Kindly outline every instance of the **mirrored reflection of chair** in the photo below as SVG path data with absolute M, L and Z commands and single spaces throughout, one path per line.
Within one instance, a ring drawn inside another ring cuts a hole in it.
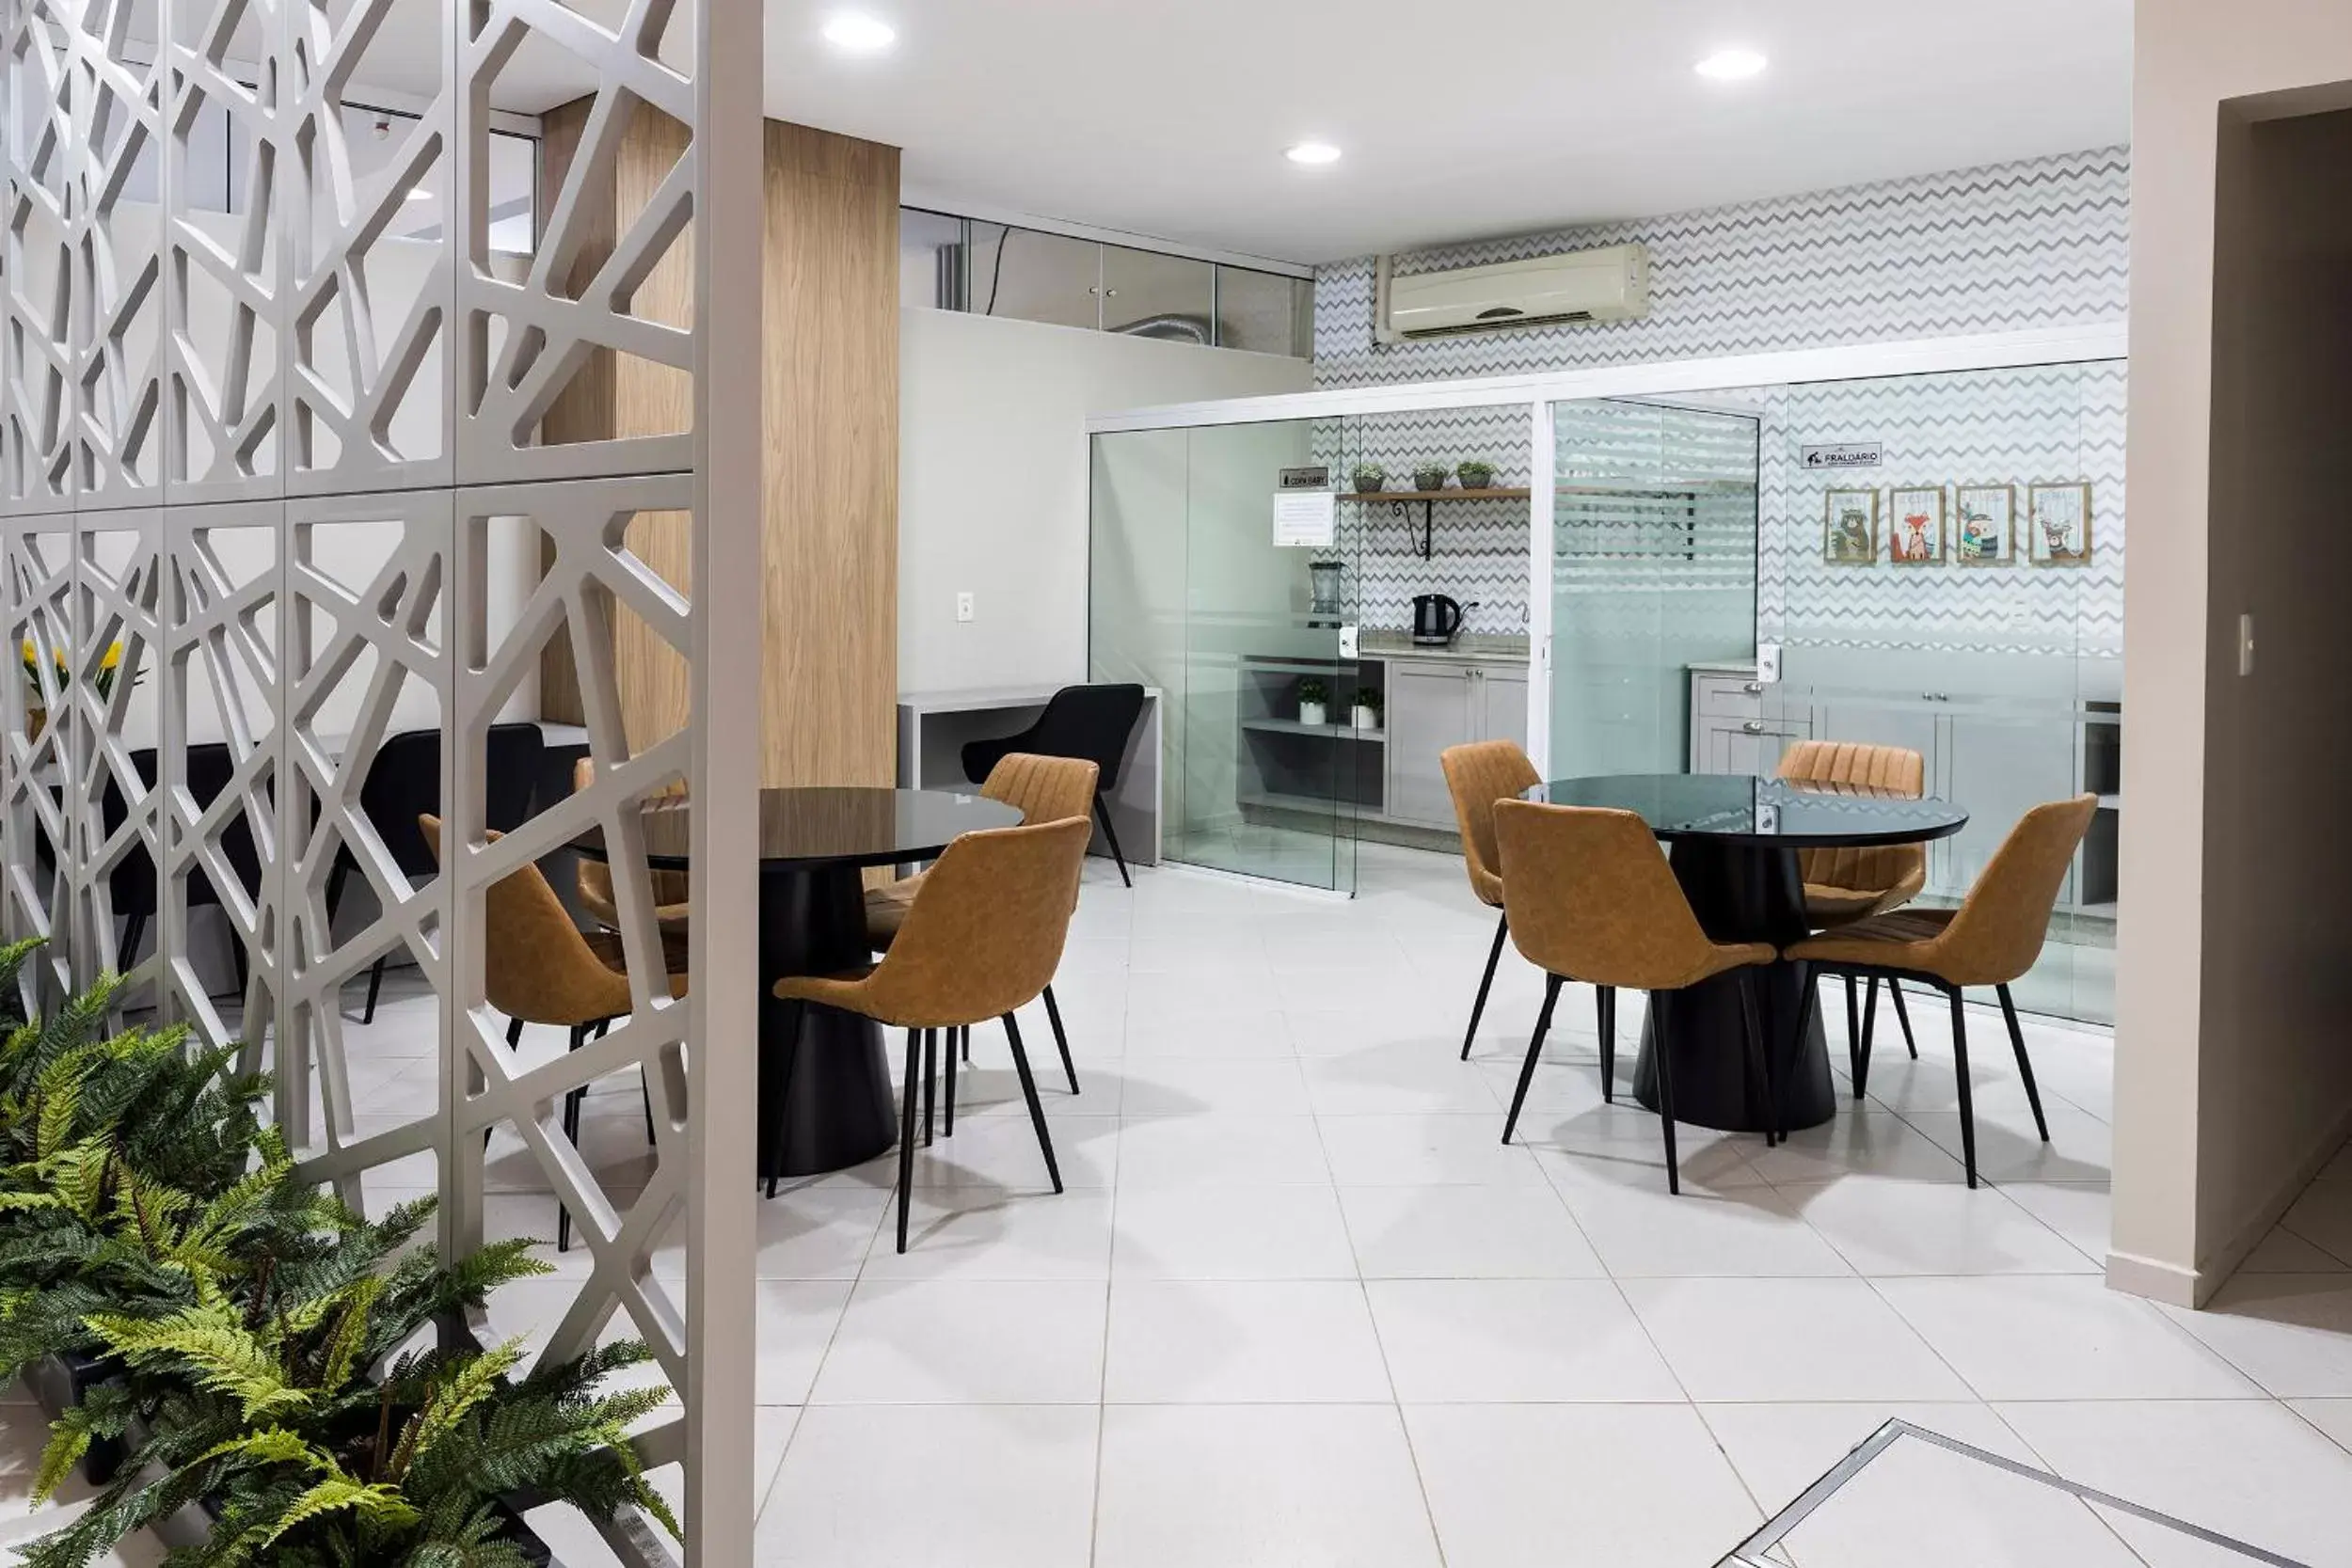
M 1945 991 L 1950 1004 L 1964 1166 L 1968 1186 L 1977 1186 L 1976 1143 L 1963 988 L 1990 986 L 1996 990 L 2010 1039 L 2041 1138 L 2047 1143 L 2049 1132 L 2010 988 L 2038 960 L 2063 880 L 2096 810 L 2097 796 L 2087 795 L 2036 806 L 2011 830 L 1957 910 L 1901 910 L 1863 920 L 1789 946 L 1784 956 L 1820 973 L 1919 980 Z M 1865 1033 L 1852 1064 L 1858 1097 L 1867 1080 L 1869 1040 Z M 1815 992 L 1809 973 L 1803 991 L 1809 1008 Z M 1797 1037 L 1802 1038 L 1809 1019 L 1801 1016 Z
M 489 1005 L 509 1019 L 507 1044 L 518 1048 L 526 1024 L 546 1024 L 568 1030 L 567 1052 L 575 1052 L 635 1010 L 623 942 L 613 932 L 580 932 L 536 865 L 526 863 L 486 889 L 485 915 L 485 997 Z M 663 955 L 670 995 L 682 998 L 688 992 L 685 939 L 665 934 Z M 437 869 L 440 858 L 441 820 L 428 813 L 418 816 L 419 838 Z M 564 1114 L 564 1133 L 577 1145 L 585 1085 L 567 1092 Z M 568 1250 L 571 1219 L 566 1209 L 559 1219 L 559 1250 Z M 649 1089 L 643 1082 L 648 1142 L 655 1141 Z M 486 835 L 491 843 L 503 836 L 495 831 Z
M 1481 903 L 1498 911 L 1497 927 L 1474 1001 L 1461 1053 L 1464 1061 L 1470 1056 L 1509 929 L 1493 823 L 1495 802 L 1518 797 L 1542 781 L 1531 760 L 1515 741 L 1492 740 L 1450 747 L 1439 755 L 1456 816 L 1465 864 L 1471 891 Z M 1604 1079 L 1611 1066 L 1613 998 L 1605 990 L 1601 995 Z
M 442 757 L 441 736 L 437 730 L 417 730 L 389 735 L 380 745 L 361 786 L 360 807 L 402 875 L 415 884 L 437 873 L 436 859 L 415 828 L 421 816 L 439 813 Z M 535 722 L 495 724 L 488 729 L 485 818 L 488 828 L 502 832 L 520 826 L 532 814 L 543 738 Z M 347 848 L 338 854 L 325 891 L 330 926 L 348 878 L 358 866 Z M 388 958 L 380 958 L 372 966 L 362 1022 L 373 1023 Z
M 1889 911 L 1912 901 L 1925 886 L 1926 847 L 1912 845 L 1851 848 L 1813 848 L 1799 852 L 1808 926 L 1817 930 L 1833 928 Z M 1783 781 L 1831 787 L 1853 786 L 1916 799 L 1924 794 L 1924 758 L 1908 748 L 1830 740 L 1804 740 L 1788 749 L 1777 771 Z M 1872 1031 L 1879 981 L 1873 978 L 1858 1009 L 1853 981 L 1848 980 L 1846 996 L 1850 1041 L 1866 1037 Z M 1911 1057 L 1918 1053 L 1899 983 L 1890 978 L 1886 986 Z
M 1081 759 L 1013 753 L 993 765 L 979 793 L 1021 812 L 1025 826 L 1088 816 L 1100 772 L 1094 763 Z M 866 893 L 867 941 L 876 951 L 886 951 L 894 942 L 926 874 L 917 874 Z M 1064 1026 L 1051 983 L 1041 993 L 1072 1094 L 1081 1091 Z M 969 1028 L 953 1030 L 946 1047 L 969 1061 Z M 924 1069 L 928 1136 L 933 1065 L 927 1059 Z M 952 1135 L 955 1108 L 951 1076 L 946 1114 L 946 1132 Z
M 586 856 L 578 857 L 575 890 L 580 908 L 607 930 L 618 929 L 620 922 L 608 863 Z M 655 870 L 651 877 L 657 921 L 667 930 L 685 930 L 689 913 L 690 887 L 686 872 Z M 573 786 L 575 793 L 589 789 L 595 781 L 595 762 L 583 756 L 574 763 Z M 680 783 L 657 793 L 682 794 L 685 786 Z
M 1678 1194 L 1670 1026 L 1676 993 L 1726 972 L 1742 971 L 1739 977 L 1750 1086 L 1769 1121 L 1772 1099 L 1752 971 L 1777 957 L 1769 943 L 1720 944 L 1708 938 L 1647 824 L 1631 812 L 1550 805 L 1512 800 L 1496 803 L 1494 813 L 1511 939 L 1524 957 L 1547 973 L 1547 991 L 1502 1132 L 1505 1145 L 1513 1136 L 1565 981 L 1648 991 L 1656 1028 L 1655 1061 L 1669 1191 Z
M 108 878 L 115 917 L 121 922 L 116 965 L 126 971 L 136 962 L 138 949 L 158 911 L 157 867 L 143 846 L 130 849 Z M 210 810 L 229 787 L 236 768 L 230 748 L 223 742 L 191 744 L 184 751 L 184 785 L 199 811 Z M 219 851 L 234 872 L 248 902 L 258 898 L 262 883 L 260 861 L 246 813 L 233 808 L 219 832 Z M 102 826 L 110 840 L 128 819 L 130 807 L 117 781 L 109 776 L 102 799 Z M 209 875 L 198 870 L 188 876 L 187 903 L 191 909 L 223 902 Z M 151 747 L 132 751 L 130 760 L 143 784 L 151 792 L 157 777 L 157 752 Z M 239 991 L 245 990 L 247 967 L 243 942 L 231 938 Z
M 1058 964 L 1077 895 L 1091 827 L 1083 817 L 1054 822 L 967 833 L 952 842 L 927 873 L 887 952 L 870 971 L 854 976 L 782 978 L 772 988 L 781 1000 L 837 1007 L 906 1031 L 900 1116 L 897 1245 L 906 1251 L 922 1061 L 939 1034 L 1000 1018 L 1054 1192 L 1064 1188 L 1015 1012 L 1041 994 Z M 800 1031 L 798 1008 L 787 1028 L 784 1081 L 788 1083 Z M 779 1176 L 773 1168 L 766 1173 L 771 1196 Z M 955 1055 L 946 1057 L 952 1090 Z
M 1075 758 L 1093 762 L 1098 769 L 1097 790 L 1091 804 L 1124 884 L 1133 884 L 1104 795 L 1117 789 L 1125 751 L 1147 701 L 1147 689 L 1139 684 L 1092 684 L 1064 688 L 1055 693 L 1037 721 L 1027 730 L 1012 736 L 967 743 L 961 752 L 966 778 L 982 782 L 1002 759 L 1013 753 Z

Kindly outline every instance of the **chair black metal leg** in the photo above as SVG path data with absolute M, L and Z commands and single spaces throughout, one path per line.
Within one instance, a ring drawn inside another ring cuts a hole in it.
M 1056 1193 L 1060 1194 L 1064 1189 L 1041 1105 L 1015 1018 L 1009 1012 L 1003 1017 L 1010 1051 L 1039 1143 Z
M 970 1050 L 971 1033 L 968 1025 L 959 1029 L 961 1043 L 961 1053 L 963 1061 L 967 1066 L 971 1061 Z
M 1768 1148 L 1779 1142 L 1779 1132 L 1773 1108 L 1777 1101 L 1772 1087 L 1772 1076 L 1765 1053 L 1754 970 L 1740 970 L 1737 976 L 1741 1010 L 1745 1049 L 1752 1089 L 1759 1095 L 1763 1113 L 1760 1118 L 1766 1129 Z
M 1545 1000 L 1533 1033 L 1502 1134 L 1502 1142 L 1507 1146 L 1511 1141 L 1532 1080 L 1564 981 L 1560 975 L 1547 974 Z
M 1891 1001 L 1904 1037 L 1910 1059 L 1916 1060 L 1919 1054 L 1899 983 L 1890 974 L 1886 982 Z
M 897 1251 L 902 1255 L 907 1249 L 920 1055 L 920 1030 L 907 1030 L 900 1113 L 897 1240 Z
M 1662 1135 L 1670 1195 L 1679 1196 L 1678 1161 L 1676 1137 L 1676 1117 L 1673 1094 L 1670 1037 L 1667 1027 L 1667 993 L 1652 992 L 1650 998 L 1652 1014 L 1657 1026 L 1654 1032 L 1656 1043 L 1653 1054 L 1657 1067 Z
M 955 1123 L 958 1060 L 965 1031 L 961 1026 L 949 1029 L 944 1052 L 945 1086 L 943 1136 L 952 1138 Z
M 1880 978 L 1873 974 L 1867 981 L 1864 1002 L 1861 1034 L 1864 1056 L 1867 1056 L 1875 1046 L 1875 1013 L 1880 986 Z
M 1461 1053 L 1461 1060 L 1470 1059 L 1476 1032 L 1488 998 L 1492 982 L 1506 938 L 1508 923 L 1506 913 L 1499 918 L 1488 958 L 1476 994 Z
M 1949 990 L 1964 1167 L 1967 1186 L 1973 1189 L 1978 1185 L 1972 1085 L 1968 1059 L 1963 999 L 1960 988 L 1954 987 Z
M 1042 997 L 1050 1024 L 1072 1093 L 1075 1095 L 1080 1093 L 1079 1085 L 1062 1020 L 1060 1016 L 1053 990 L 1050 984 L 1042 990 Z
M 339 857 L 330 871 L 326 889 L 326 906 L 330 935 L 333 923 L 339 910 L 340 900 L 350 867 L 349 863 Z
M 936 1053 L 937 1047 L 937 1030 L 926 1029 L 922 1031 L 922 1056 L 923 1060 L 922 1104 L 923 1140 L 928 1148 L 934 1140 L 937 1073 Z
M 525 1021 L 519 1018 L 511 1018 L 506 1034 L 506 1042 L 511 1049 L 518 1049 L 525 1025 Z
M 2047 1143 L 2050 1137 L 2035 1077 L 2022 1035 L 2022 1031 L 2009 986 L 2003 983 L 1996 990 L 2010 1041 L 2042 1141 Z
M 363 1024 L 372 1024 L 375 1014 L 383 976 L 388 959 L 380 957 L 371 968 L 368 990 L 361 1021 Z
M 1856 1086 L 1856 1098 L 1860 1098 L 1862 1083 L 1867 1074 L 1868 1042 L 1861 1028 L 1855 978 L 1850 974 L 1844 977 L 1847 1026 L 1850 1058 L 1850 1071 Z
M 128 971 L 135 962 L 139 943 L 143 937 L 150 917 L 144 913 L 135 913 L 126 918 L 117 960 L 119 969 Z
M 577 1148 L 578 1144 L 581 1103 L 584 1099 L 585 1087 L 581 1085 L 567 1092 L 563 1116 L 563 1128 L 565 1138 Z M 566 1207 L 559 1204 L 559 1252 L 567 1252 L 571 1230 L 571 1217 Z M 586 1034 L 586 1025 L 575 1025 L 570 1028 L 567 1053 L 576 1052 L 584 1040 Z
M 1614 987 L 1597 987 L 1597 1009 L 1598 1014 L 1600 1075 L 1605 1103 L 1613 1103 L 1614 1079 L 1614 1038 L 1616 992 Z
M 794 999 L 788 1004 L 789 1011 L 784 1015 L 782 1033 L 784 1044 L 782 1064 L 777 1077 L 769 1147 L 769 1163 L 766 1172 L 766 1196 L 773 1198 L 782 1171 L 793 1069 L 796 1063 L 800 1037 L 805 1013 L 805 1003 Z
M 1098 791 L 1094 801 L 1095 813 L 1122 879 L 1122 885 L 1132 887 L 1132 879 L 1109 814 L 1104 801 Z

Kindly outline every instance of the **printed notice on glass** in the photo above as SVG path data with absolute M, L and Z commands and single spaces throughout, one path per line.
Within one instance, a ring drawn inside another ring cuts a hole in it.
M 1273 499 L 1273 545 L 1278 547 L 1329 547 L 1334 542 L 1336 496 L 1332 491 L 1308 491 L 1278 492 Z

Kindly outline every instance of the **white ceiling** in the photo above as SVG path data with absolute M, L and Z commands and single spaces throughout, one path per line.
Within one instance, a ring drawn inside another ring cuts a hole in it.
M 1313 262 L 1447 241 L 1664 213 L 2128 140 L 2132 0 L 769 0 L 768 113 L 902 147 L 910 195 L 1039 214 L 1294 261 Z M 882 57 L 846 58 L 818 38 L 823 17 L 846 6 L 896 24 L 899 44 Z M 1724 85 L 1695 75 L 1699 56 L 1736 43 L 1772 57 L 1762 78 Z M 1290 165 L 1281 150 L 1309 136 L 1342 146 L 1343 162 L 1318 170 Z

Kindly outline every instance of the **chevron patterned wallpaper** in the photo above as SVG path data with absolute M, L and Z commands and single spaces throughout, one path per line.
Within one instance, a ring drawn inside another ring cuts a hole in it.
M 1373 342 L 1373 264 L 1369 258 L 1320 269 L 1315 293 L 1316 385 L 1342 388 L 2118 320 L 2128 305 L 2128 148 L 2112 148 L 1679 214 L 1465 245 L 1397 258 L 1398 272 L 1410 273 L 1639 241 L 1651 250 L 1652 312 L 1642 322 L 1493 333 L 1379 347 Z M 1747 398 L 1765 409 L 1758 616 L 1763 638 L 1827 646 L 2061 652 L 2121 657 L 2124 368 L 2120 365 L 1753 390 Z M 2095 560 L 2088 570 L 2034 568 L 1829 569 L 1819 559 L 1822 481 L 1795 469 L 1797 446 L 1847 439 L 1886 442 L 1879 483 L 2016 483 L 2070 479 L 2093 483 Z M 1528 518 L 1522 503 L 1440 503 L 1432 562 L 1407 553 L 1404 526 L 1383 508 L 1347 507 L 1340 542 L 1351 553 L 1363 529 L 1359 615 L 1367 627 L 1406 625 L 1412 594 L 1435 591 L 1479 602 L 1470 630 L 1516 634 L 1526 622 Z M 1316 457 L 1343 467 L 1370 456 L 1404 485 L 1413 460 L 1487 456 L 1503 484 L 1525 485 L 1531 455 L 1523 418 L 1503 408 L 1350 419 L 1317 428 Z
M 1396 258 L 1400 275 L 1635 242 L 1648 245 L 1652 270 L 1651 313 L 1641 322 L 1544 327 L 1377 346 L 1373 341 L 1373 263 L 1369 257 L 1319 269 L 1315 288 L 1315 375 L 1318 388 L 1342 388 L 1994 331 L 2120 319 L 2127 310 L 2129 152 L 2113 148 L 1682 214 L 1463 245 Z
M 1762 532 L 1758 591 L 1759 637 L 1798 646 L 1927 651 L 1996 651 L 2120 658 L 2125 545 L 2124 459 L 2125 364 L 2106 363 L 1812 385 L 1772 389 L 1764 394 Z M 2035 567 L 2026 561 L 2022 534 L 2015 565 L 1893 567 L 1883 520 L 1878 565 L 1836 568 L 1823 562 L 1821 543 L 1826 490 L 1850 485 L 1887 487 L 1946 485 L 1947 515 L 1956 483 L 2013 483 L 2022 520 L 2029 483 L 2081 482 L 2093 487 L 2092 562 L 2085 568 Z M 1824 473 L 1802 468 L 1801 447 L 1845 441 L 1883 441 L 1885 466 L 1875 472 Z

